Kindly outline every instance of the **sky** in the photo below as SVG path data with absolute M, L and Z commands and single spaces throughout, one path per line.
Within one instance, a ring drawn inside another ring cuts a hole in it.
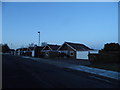
M 2 5 L 2 43 L 6 43 L 8 44 L 10 48 L 14 48 L 15 49 L 21 47 L 26 46 L 31 43 L 39 44 L 38 43 L 38 33 L 36 32 L 40 31 L 40 42 L 46 42 L 50 44 L 56 44 L 60 45 L 64 43 L 65 41 L 84 44 L 89 47 L 95 49 L 99 49 L 103 48 L 104 44 L 114 42 L 118 42 L 118 3 L 116 2 L 3 2 Z

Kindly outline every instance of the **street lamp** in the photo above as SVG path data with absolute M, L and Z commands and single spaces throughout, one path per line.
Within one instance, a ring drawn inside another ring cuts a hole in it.
M 38 32 L 39 36 L 38 46 L 40 46 L 40 32 Z

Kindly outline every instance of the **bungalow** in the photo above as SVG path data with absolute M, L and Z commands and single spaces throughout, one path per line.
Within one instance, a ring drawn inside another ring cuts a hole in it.
M 28 52 L 30 51 L 29 48 L 20 48 L 16 49 L 16 55 L 19 55 L 28 56 Z
M 21 55 L 21 50 L 23 49 L 19 48 L 17 49 L 16 50 L 16 55 Z
M 57 45 L 47 44 L 41 51 L 44 55 L 46 57 L 53 57 L 58 56 L 58 51 L 57 50 L 60 46 L 61 45 Z
M 28 55 L 32 57 L 36 56 L 35 55 L 35 47 L 28 47 Z
M 36 46 L 34 49 L 34 57 L 43 57 L 41 53 L 41 50 L 46 46 Z
M 95 50 L 91 49 L 83 44 L 76 43 L 66 42 L 62 45 L 62 46 L 57 49 L 60 53 L 64 53 L 66 56 L 67 57 L 77 59 L 88 59 L 88 55 L 90 51 L 94 51 Z
M 15 55 L 15 50 L 14 49 L 10 49 L 10 53 L 11 55 Z
M 35 46 L 35 47 L 21 48 L 16 49 L 16 54 L 19 55 L 27 56 L 38 57 L 40 56 L 40 53 L 43 48 L 43 46 Z
M 34 58 L 34 47 L 28 47 L 25 53 L 25 56 L 33 56 Z

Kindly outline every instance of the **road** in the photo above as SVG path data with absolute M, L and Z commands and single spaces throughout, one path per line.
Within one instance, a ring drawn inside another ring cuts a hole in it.
M 72 71 L 68 71 L 63 68 L 57 67 L 53 65 L 48 64 L 41 62 L 34 61 L 28 58 L 23 58 L 18 56 L 4 55 L 3 54 L 2 61 L 2 87 L 3 89 L 8 88 L 114 88 L 118 87 L 118 84 L 113 82 L 109 83 L 110 82 L 105 82 L 104 80 L 100 80 L 96 78 L 93 77 L 95 76 L 91 76 L 91 75 L 79 72 Z

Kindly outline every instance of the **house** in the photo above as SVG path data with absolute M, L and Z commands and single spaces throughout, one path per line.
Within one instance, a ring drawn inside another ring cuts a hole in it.
M 57 49 L 62 55 L 62 53 L 66 55 L 63 55 L 70 58 L 79 59 L 88 59 L 88 55 L 90 51 L 94 51 L 95 50 L 91 49 L 83 44 L 76 43 L 66 42 L 62 45 L 62 46 Z
M 26 48 L 24 48 L 23 47 L 22 52 L 24 52 L 24 56 L 34 56 L 34 47 L 30 47 Z
M 16 55 L 21 55 L 21 48 L 17 48 L 19 49 L 16 49 Z
M 35 47 L 28 47 L 27 55 L 30 56 L 34 57 L 35 55 Z
M 21 48 L 16 49 L 16 55 L 30 56 L 33 57 L 39 57 L 41 54 L 40 53 L 43 48 L 43 46 L 35 46 L 35 47 Z
M 42 50 L 44 46 L 36 46 L 32 47 L 29 47 L 27 52 L 27 56 L 38 57 L 42 57 L 41 54 L 41 50 Z
M 43 53 L 44 57 L 54 57 L 59 56 L 58 53 L 60 53 L 56 50 L 60 47 L 60 45 L 56 45 L 48 44 L 40 51 Z
M 11 55 L 15 55 L 15 49 L 10 49 L 10 53 Z
M 41 50 L 46 46 L 36 46 L 34 49 L 34 57 L 43 57 L 42 53 L 41 55 Z
M 28 48 L 20 48 L 16 49 L 16 55 L 28 56 L 27 55 L 28 50 L 29 52 Z

